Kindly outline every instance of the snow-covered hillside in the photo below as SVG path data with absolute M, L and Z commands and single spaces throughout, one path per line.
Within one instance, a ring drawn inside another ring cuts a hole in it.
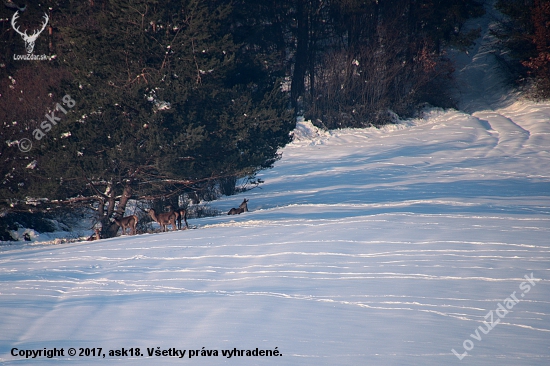
M 260 188 L 216 202 L 217 209 L 229 210 L 248 197 L 250 213 L 193 220 L 196 230 L 122 237 L 98 241 L 60 244 L 38 244 L 0 247 L 0 362 L 4 364 L 87 364 L 308 365 L 550 365 L 550 103 L 513 102 L 510 94 L 476 104 L 471 92 L 464 92 L 464 111 L 428 110 L 424 119 L 412 120 L 381 129 L 320 131 L 304 121 L 298 124 L 295 142 L 283 149 L 283 158 L 259 177 L 266 181 Z M 484 49 L 482 44 L 459 71 L 470 84 L 479 76 L 471 71 Z M 55 357 L 24 358 L 55 349 Z M 489 93 L 488 85 L 475 93 Z M 185 351 L 183 359 L 171 355 Z M 270 356 L 259 356 L 264 349 Z

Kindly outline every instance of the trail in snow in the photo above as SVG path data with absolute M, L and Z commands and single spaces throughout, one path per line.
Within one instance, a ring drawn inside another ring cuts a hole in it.
M 508 106 L 517 100 L 517 94 L 512 88 L 512 77 L 503 60 L 504 56 L 499 49 L 497 39 L 491 34 L 491 30 L 496 26 L 496 20 L 504 16 L 494 9 L 495 0 L 487 0 L 485 4 L 486 15 L 481 18 L 473 19 L 465 24 L 464 29 L 480 29 L 482 35 L 475 43 L 472 49 L 466 53 L 450 51 L 450 54 L 456 65 L 455 77 L 457 81 L 457 89 L 454 96 L 460 101 L 459 109 L 471 114 L 477 111 L 499 109 Z

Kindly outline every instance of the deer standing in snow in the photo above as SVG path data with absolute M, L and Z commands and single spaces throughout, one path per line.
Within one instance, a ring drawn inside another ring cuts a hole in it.
M 179 208 L 175 209 L 172 205 L 166 206 L 169 210 L 169 212 L 173 212 L 176 214 L 176 218 L 178 230 L 182 230 L 182 219 L 185 223 L 186 227 L 186 229 L 190 229 L 187 220 L 187 210 L 183 208 Z
M 186 227 L 186 229 L 189 229 L 189 226 L 187 220 L 187 210 L 183 209 L 177 209 L 175 212 L 177 216 L 178 231 L 179 230 L 181 230 L 182 226 L 182 219 L 185 223 Z
M 229 210 L 228 215 L 233 215 L 240 214 L 243 212 L 248 212 L 247 204 L 248 200 L 246 199 L 245 198 L 241 204 L 240 204 L 239 208 L 231 208 L 233 209 Z
M 175 211 L 171 210 L 170 212 L 162 213 L 158 213 L 158 215 L 154 209 L 150 209 L 148 212 L 149 216 L 161 226 L 163 232 L 167 231 L 167 225 L 172 225 L 172 231 L 175 231 L 177 229 L 176 222 L 177 215 Z
M 113 219 L 116 224 L 122 228 L 122 235 L 126 235 L 126 229 L 129 228 L 130 230 L 130 234 L 135 236 L 136 232 L 136 228 L 138 221 L 138 217 L 135 215 L 130 215 L 132 216 L 123 217 L 119 219 L 115 218 Z

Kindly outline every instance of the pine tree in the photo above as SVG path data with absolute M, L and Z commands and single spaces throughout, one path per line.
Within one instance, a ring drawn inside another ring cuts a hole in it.
M 37 168 L 26 173 L 49 183 L 41 187 L 34 186 L 25 192 L 63 202 L 94 202 L 104 226 L 104 236 L 113 235 L 116 228 L 108 220 L 115 215 L 122 216 L 129 198 L 154 199 L 173 196 L 190 189 L 197 189 L 212 179 L 253 175 L 259 169 L 269 167 L 278 158 L 277 150 L 290 141 L 289 133 L 293 127 L 285 94 L 280 91 L 280 80 L 262 67 L 260 55 L 235 42 L 231 34 L 232 7 L 225 1 L 121 1 L 62 2 L 58 11 L 58 57 L 62 67 L 71 73 L 72 78 L 60 87 L 67 103 L 61 105 L 68 113 L 53 112 L 63 117 L 63 121 L 46 132 L 36 148 Z

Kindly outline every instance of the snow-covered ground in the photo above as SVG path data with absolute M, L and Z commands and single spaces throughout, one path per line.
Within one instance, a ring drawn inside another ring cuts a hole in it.
M 407 364 L 544 365 L 550 363 L 550 289 L 549 285 L 550 241 L 550 104 L 515 103 L 504 109 L 467 114 L 456 111 L 431 111 L 425 118 L 382 129 L 318 131 L 306 122 L 299 125 L 299 139 L 283 150 L 283 159 L 260 177 L 267 182 L 261 188 L 216 203 L 222 209 L 236 207 L 244 197 L 250 199 L 248 214 L 193 220 L 199 229 L 78 243 L 3 247 L 0 257 L 0 361 L 9 364 L 26 364 L 32 361 L 10 354 L 22 350 L 64 349 L 64 357 L 33 359 L 35 364 L 66 362 L 84 363 L 117 361 L 131 364 L 186 363 L 206 365 L 227 364 L 250 365 L 403 365 Z M 276 350 L 283 356 L 222 356 L 222 350 Z M 101 348 L 107 358 L 67 356 L 70 348 Z M 186 349 L 185 361 L 173 357 L 147 356 L 147 350 Z M 138 348 L 145 356 L 109 357 L 108 350 Z M 218 350 L 218 356 L 189 356 L 189 351 Z
M 320 131 L 306 122 L 299 123 L 295 142 L 283 149 L 283 158 L 260 176 L 267 183 L 252 191 L 214 203 L 219 209 L 228 210 L 248 198 L 250 212 L 237 216 L 222 216 L 191 221 L 199 229 L 166 233 L 129 236 L 91 242 L 5 246 L 0 249 L 0 364 L 114 363 L 137 364 L 256 365 L 550 365 L 550 103 L 514 102 L 510 93 L 498 98 L 492 82 L 464 92 L 463 109 L 468 112 L 431 110 L 422 118 L 379 129 Z M 481 82 L 476 64 L 482 62 L 480 46 L 459 72 L 468 83 Z M 25 350 L 45 351 L 63 349 L 63 357 L 25 359 Z M 246 356 L 246 350 L 269 350 L 273 356 Z M 155 351 L 173 353 L 186 350 L 184 357 L 156 356 Z M 475 93 L 492 97 L 476 105 Z M 69 356 L 72 347 L 78 354 Z M 126 351 L 117 357 L 115 350 Z

